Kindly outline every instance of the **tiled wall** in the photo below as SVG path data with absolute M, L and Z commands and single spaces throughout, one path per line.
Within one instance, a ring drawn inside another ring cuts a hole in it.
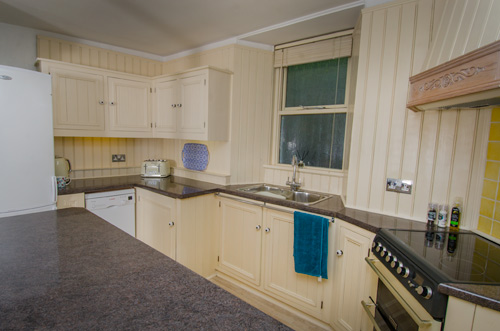
M 492 112 L 487 154 L 487 159 L 483 183 L 483 188 L 481 200 L 480 213 L 478 224 L 478 230 L 494 237 L 500 239 L 500 193 L 499 189 L 500 175 L 500 108 L 495 108 Z

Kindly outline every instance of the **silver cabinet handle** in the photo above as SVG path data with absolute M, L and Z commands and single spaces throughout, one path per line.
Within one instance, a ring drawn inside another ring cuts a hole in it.
M 170 105 L 173 107 L 171 108 L 176 108 L 178 106 L 175 104 Z
M 343 251 L 341 250 L 337 250 L 336 252 L 337 256 L 342 256 L 343 255 Z
M 181 108 L 182 106 L 182 104 L 177 104 L 177 107 Z
M 115 102 L 111 101 L 113 102 L 110 102 L 110 105 L 115 105 Z
M 172 221 L 167 224 L 172 227 L 173 225 L 174 227 L 174 222 Z
M 375 330 L 380 331 L 382 330 L 376 321 L 369 308 L 369 306 L 373 306 L 375 304 L 368 304 L 364 301 L 362 299 L 361 303 L 373 326 Z
M 265 232 L 268 233 L 270 232 L 270 228 L 268 226 L 266 229 L 265 227 Z
M 103 99 L 102 101 L 101 99 L 99 102 L 100 105 L 103 105 L 104 103 Z
M 261 225 L 257 225 L 256 228 L 256 230 L 260 230 L 261 229 Z

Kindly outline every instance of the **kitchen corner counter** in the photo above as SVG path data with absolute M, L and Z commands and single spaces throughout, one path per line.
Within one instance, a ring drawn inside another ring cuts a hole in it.
M 0 219 L 0 329 L 157 329 L 209 329 L 288 330 L 287 327 L 176 262 L 116 228 L 84 209 L 71 208 L 60 210 L 10 217 Z
M 216 192 L 222 186 L 214 184 L 180 177 L 171 176 L 164 178 L 145 178 L 138 175 L 131 175 L 127 176 L 106 177 L 83 179 L 73 179 L 66 188 L 57 190 L 59 195 L 82 193 L 91 193 L 114 190 L 127 189 L 137 187 L 144 188 L 169 197 L 182 199 Z
M 306 205 L 295 202 L 268 197 L 240 191 L 238 189 L 248 185 L 232 185 L 222 186 L 205 182 L 173 176 L 165 178 L 144 178 L 139 175 L 130 175 L 128 176 L 108 177 L 85 179 L 75 179 L 64 189 L 58 191 L 60 195 L 79 193 L 89 193 L 138 187 L 150 190 L 154 192 L 174 198 L 183 199 L 211 193 L 224 193 L 271 204 L 331 217 L 337 217 L 374 233 L 383 228 L 412 229 L 426 230 L 426 223 L 353 209 L 345 208 L 341 198 L 337 195 L 333 195 L 328 199 L 312 205 Z
M 359 227 L 375 233 L 382 228 L 399 229 L 426 230 L 426 223 L 353 209 L 344 207 L 340 196 L 335 195 L 324 201 L 309 206 L 294 202 L 243 192 L 237 189 L 248 185 L 234 185 L 222 186 L 204 182 L 172 176 L 162 179 L 143 178 L 138 175 L 129 176 L 111 177 L 91 179 L 81 179 L 73 180 L 65 190 L 59 190 L 59 194 L 86 193 L 137 187 L 144 188 L 169 197 L 183 199 L 211 193 L 224 193 L 258 201 L 265 203 L 341 219 Z M 457 284 L 447 284 L 439 286 L 439 291 L 444 294 L 453 296 L 500 311 L 500 287 L 492 286 Z

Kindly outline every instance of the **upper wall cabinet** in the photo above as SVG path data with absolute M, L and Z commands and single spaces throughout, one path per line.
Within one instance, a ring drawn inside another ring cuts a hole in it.
M 151 117 L 151 79 L 135 75 L 115 73 L 111 71 L 48 60 L 40 60 L 40 71 L 50 74 L 52 78 L 52 87 L 54 136 L 110 137 L 121 137 L 144 138 L 153 137 L 153 133 Z
M 155 137 L 201 140 L 228 140 L 229 136 L 230 97 L 231 81 L 230 73 L 209 67 L 205 67 L 177 75 L 159 78 L 155 80 L 155 99 L 154 114 Z
M 103 135 L 105 128 L 104 82 L 104 76 L 96 74 L 58 68 L 51 68 L 47 68 L 52 76 L 53 112 L 53 121 L 54 131 L 56 135 L 73 135 L 84 134 Z
M 107 81 L 108 85 L 109 113 L 109 131 L 113 133 L 113 136 L 130 137 L 152 137 L 152 128 L 150 100 L 151 83 L 147 80 L 137 80 L 125 79 L 114 77 L 109 77 Z
M 146 138 L 152 137 L 197 140 L 228 140 L 229 132 L 231 73 L 208 67 L 195 69 L 175 75 L 151 78 L 49 60 L 40 60 L 41 71 L 52 75 L 54 131 L 54 136 L 113 137 Z

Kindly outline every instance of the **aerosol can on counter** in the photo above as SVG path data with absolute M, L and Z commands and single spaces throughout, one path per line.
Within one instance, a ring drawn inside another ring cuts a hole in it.
M 450 229 L 453 230 L 457 230 L 459 229 L 460 217 L 461 211 L 459 202 L 455 202 L 451 210 L 450 225 Z

